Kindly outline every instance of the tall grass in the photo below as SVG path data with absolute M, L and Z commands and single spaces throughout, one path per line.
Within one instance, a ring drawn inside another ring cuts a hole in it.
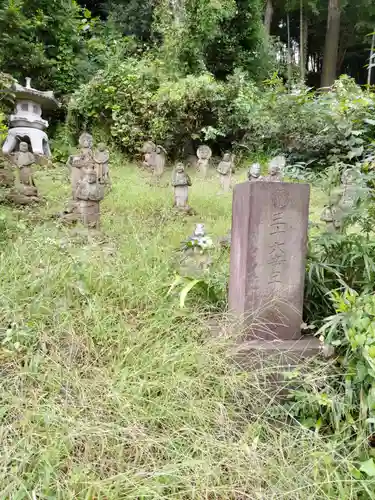
M 62 172 L 55 170 L 38 173 L 36 181 L 47 199 L 44 205 L 31 211 L 0 208 L 5 228 L 1 233 L 0 279 L 0 349 L 1 391 L 0 422 L 1 442 L 0 467 L 0 498 L 25 499 L 271 499 L 366 498 L 368 484 L 350 477 L 350 457 L 346 457 L 343 443 L 324 439 L 290 421 L 259 363 L 254 363 L 254 369 L 246 373 L 228 356 L 234 341 L 229 335 L 212 338 L 206 314 L 190 302 L 188 312 L 180 312 L 175 298 L 165 295 L 173 275 L 171 267 L 176 246 L 191 232 L 194 222 L 204 221 L 212 236 L 226 234 L 231 224 L 231 195 L 216 197 L 217 180 L 194 184 L 190 201 L 198 214 L 190 219 L 177 215 L 171 210 L 172 189 L 147 186 L 144 175 L 132 167 L 121 165 L 113 171 L 114 189 L 102 204 L 103 235 L 90 237 L 85 232 L 62 227 L 50 216 L 61 208 L 70 191 Z M 323 376 L 320 368 L 310 365 L 309 376 L 318 380 Z

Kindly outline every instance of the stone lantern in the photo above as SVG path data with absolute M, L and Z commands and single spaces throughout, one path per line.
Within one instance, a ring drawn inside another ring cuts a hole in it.
M 42 110 L 53 109 L 60 106 L 59 102 L 56 100 L 52 91 L 40 91 L 31 87 L 31 79 L 26 77 L 26 85 L 25 87 L 17 83 L 13 83 L 12 90 L 16 99 L 16 104 L 15 109 L 9 120 L 10 126 L 7 137 L 3 145 L 2 150 L 4 154 L 10 154 L 18 150 L 18 146 L 21 141 L 25 141 L 30 143 L 31 149 L 34 154 L 47 157 L 51 156 L 48 137 L 44 130 L 48 127 L 48 121 L 42 118 Z

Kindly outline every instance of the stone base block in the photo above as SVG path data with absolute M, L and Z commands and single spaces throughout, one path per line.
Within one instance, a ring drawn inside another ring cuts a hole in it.
M 254 365 L 254 359 L 260 361 L 270 359 L 277 364 L 280 369 L 287 369 L 297 365 L 305 360 L 322 354 L 322 345 L 317 337 L 305 336 L 297 340 L 275 340 L 271 341 L 263 340 L 250 340 L 239 344 L 232 352 L 233 357 L 242 367 L 246 369 Z

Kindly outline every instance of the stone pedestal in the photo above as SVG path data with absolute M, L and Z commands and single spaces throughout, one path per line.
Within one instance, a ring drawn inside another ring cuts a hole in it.
M 233 203 L 229 294 L 229 310 L 239 320 L 245 341 L 294 341 L 301 338 L 301 331 L 307 239 L 310 187 L 306 184 L 259 182 L 251 183 L 247 182 L 237 185 L 234 190 Z

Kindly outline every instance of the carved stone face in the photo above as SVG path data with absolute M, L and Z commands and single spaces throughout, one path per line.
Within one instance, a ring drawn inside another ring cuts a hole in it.
M 184 171 L 184 165 L 180 163 L 178 165 L 177 163 L 176 170 L 179 173 L 183 173 Z
M 225 153 L 223 157 L 223 161 L 228 162 L 230 162 L 231 158 L 231 157 L 230 153 Z
M 86 139 L 85 138 L 82 142 L 82 147 L 86 149 L 90 147 L 90 144 L 88 140 Z
M 22 153 L 28 152 L 28 144 L 25 142 L 20 142 L 19 148 L 20 152 L 24 152 Z
M 250 168 L 250 174 L 251 176 L 256 178 L 260 176 L 261 170 L 260 164 L 258 163 L 254 163 Z
M 88 183 L 91 184 L 95 183 L 97 179 L 97 175 L 95 170 L 91 168 L 85 168 L 84 171 L 84 179 L 87 180 Z
M 105 151 L 106 147 L 104 143 L 103 144 L 102 142 L 98 144 L 98 150 L 102 152 Z
M 272 176 L 277 175 L 279 172 L 279 167 L 277 165 L 273 164 L 271 164 L 269 168 L 269 174 Z

